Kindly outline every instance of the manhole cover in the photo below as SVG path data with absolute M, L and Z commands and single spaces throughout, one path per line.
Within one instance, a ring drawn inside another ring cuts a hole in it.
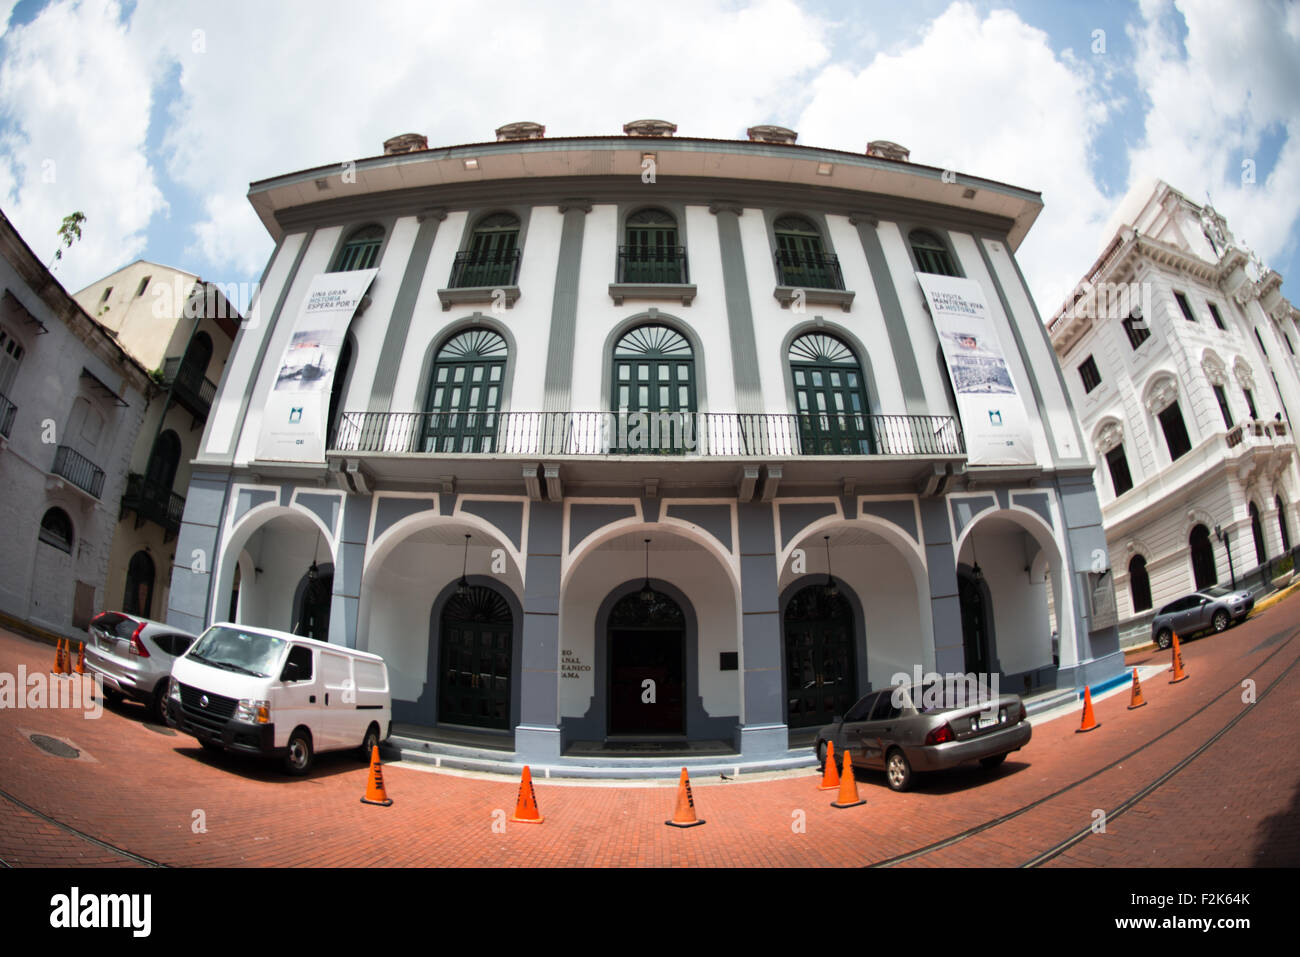
M 41 734 L 30 734 L 29 740 L 44 751 L 54 756 L 74 759 L 79 757 L 81 752 L 77 749 L 56 738 Z
M 151 731 L 162 735 L 175 736 L 176 732 L 169 728 L 163 726 L 150 723 L 144 723 L 144 727 Z

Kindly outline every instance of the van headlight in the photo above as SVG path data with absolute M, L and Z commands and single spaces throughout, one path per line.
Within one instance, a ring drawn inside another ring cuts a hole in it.
M 237 704 L 234 715 L 234 720 L 245 723 L 262 724 L 269 724 L 269 700 L 261 699 L 240 699 Z
M 179 703 L 182 701 L 180 683 L 173 677 L 170 682 L 169 695 L 168 695 L 170 699 Z

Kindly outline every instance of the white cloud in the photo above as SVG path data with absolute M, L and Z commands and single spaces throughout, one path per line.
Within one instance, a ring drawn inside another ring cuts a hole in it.
M 815 96 L 799 121 L 801 141 L 861 152 L 871 139 L 890 139 L 909 147 L 913 161 L 1042 191 L 1045 207 L 1017 255 L 1041 309 L 1054 310 L 1095 256 L 1093 236 L 1112 205 L 1097 185 L 1088 165 L 1096 132 L 1107 118 L 1107 107 L 1090 68 L 1053 52 L 1046 34 L 1024 23 L 1011 11 L 994 11 L 982 17 L 970 3 L 955 3 L 933 21 L 915 43 L 890 54 L 878 54 L 865 69 L 855 71 L 837 66 L 826 69 L 814 83 Z
M 11 219 L 43 261 L 50 262 L 57 246 L 57 230 L 63 217 L 78 209 L 86 215 L 82 239 L 65 254 L 55 273 L 73 291 L 143 251 L 148 222 L 167 206 L 144 155 L 153 82 L 147 60 L 138 57 L 115 3 L 89 0 L 83 4 L 54 3 L 27 25 L 9 29 L 3 37 L 5 56 L 0 71 L 0 112 L 8 121 L 0 138 L 0 195 Z

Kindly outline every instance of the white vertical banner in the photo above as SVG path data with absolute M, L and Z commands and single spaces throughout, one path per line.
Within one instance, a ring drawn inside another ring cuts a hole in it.
M 322 462 L 324 458 L 329 401 L 335 372 L 346 331 L 358 305 L 378 270 L 368 269 L 345 272 L 317 274 L 312 280 L 277 371 L 277 376 L 264 411 L 257 455 L 261 460 Z
M 958 406 L 970 465 L 1008 465 L 1033 464 L 1036 460 L 1026 409 L 1012 378 L 981 287 L 975 280 L 924 273 L 916 273 L 927 302 L 938 334 Z

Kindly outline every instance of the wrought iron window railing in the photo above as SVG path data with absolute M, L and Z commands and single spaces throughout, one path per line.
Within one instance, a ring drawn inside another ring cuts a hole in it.
M 341 415 L 331 450 L 343 452 L 418 454 L 623 455 L 750 456 L 874 455 L 889 456 L 965 455 L 964 441 L 956 420 L 950 416 L 858 414 L 771 414 L 625 411 L 621 412 L 445 412 L 411 413 L 346 412 Z
M 685 246 L 657 246 L 623 245 L 618 248 L 618 282 L 630 284 L 686 284 L 690 282 Z
M 505 251 L 489 249 L 477 251 L 462 251 L 455 255 L 448 288 L 516 286 L 522 250 L 516 248 Z
M 784 249 L 779 249 L 774 252 L 780 278 L 780 285 L 793 287 L 844 290 L 845 288 L 837 256 L 824 253 L 802 253 Z
M 141 519 L 152 521 L 174 535 L 180 528 L 185 502 L 184 497 L 138 473 L 129 473 L 126 490 L 121 500 L 121 509 L 134 511 Z
M 188 409 L 198 415 L 205 417 L 215 397 L 216 385 L 205 377 L 202 370 L 191 364 L 186 364 L 182 356 L 165 359 L 163 373 L 165 386 L 172 389 L 177 400 Z
M 105 477 L 103 470 L 71 447 L 61 445 L 56 447 L 56 453 L 51 472 L 68 480 L 79 488 L 97 498 L 101 495 Z
M 16 412 L 16 405 L 2 393 L 0 393 L 0 434 L 7 438 L 11 435 L 12 426 Z

